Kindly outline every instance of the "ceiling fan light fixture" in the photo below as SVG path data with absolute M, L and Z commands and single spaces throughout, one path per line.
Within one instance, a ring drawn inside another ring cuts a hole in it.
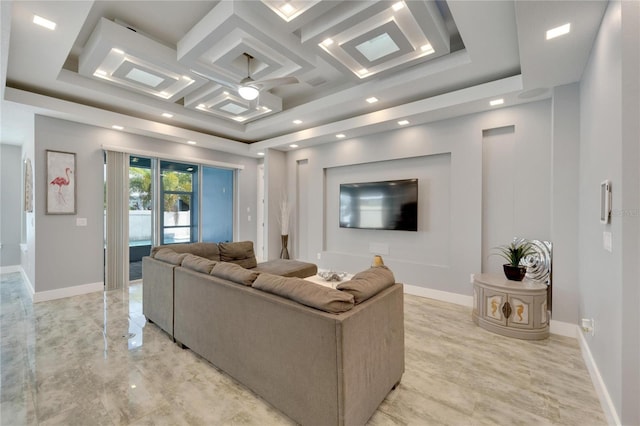
M 256 88 L 252 86 L 246 85 L 248 86 L 241 86 L 238 90 L 239 95 L 244 99 L 247 100 L 253 100 L 257 98 L 259 94 L 259 90 Z

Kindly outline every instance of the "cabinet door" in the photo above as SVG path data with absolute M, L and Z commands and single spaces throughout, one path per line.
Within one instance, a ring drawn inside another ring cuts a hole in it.
M 511 307 L 511 313 L 507 321 L 509 327 L 530 329 L 534 328 L 534 297 L 530 295 L 508 294 L 508 301 Z
M 548 325 L 549 320 L 547 300 L 547 295 L 534 296 L 534 313 L 535 311 L 534 320 L 534 328 L 542 328 Z
M 482 315 L 485 320 L 496 323 L 497 324 L 506 325 L 507 320 L 502 311 L 503 307 L 507 300 L 507 296 L 506 293 L 500 292 L 487 288 L 483 288 L 482 295 L 483 306 L 482 307 Z

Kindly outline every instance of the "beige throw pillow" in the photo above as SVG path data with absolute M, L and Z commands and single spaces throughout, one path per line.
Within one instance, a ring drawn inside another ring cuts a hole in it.
M 198 256 L 190 254 L 187 254 L 185 258 L 183 259 L 182 264 L 183 267 L 199 272 L 207 274 L 210 274 L 211 270 L 217 263 L 217 262 Z
M 310 307 L 331 313 L 340 313 L 350 310 L 354 305 L 354 299 L 352 295 L 297 278 L 291 278 L 278 276 L 265 273 L 261 273 L 252 286 L 257 289 L 284 297 Z
M 181 265 L 182 261 L 188 255 L 185 253 L 178 253 L 168 248 L 163 248 L 156 251 L 155 255 L 155 259 L 176 265 Z
M 219 262 L 211 269 L 210 275 L 244 285 L 249 286 L 255 281 L 259 274 L 232 263 L 223 262 Z
M 353 295 L 357 304 L 361 303 L 377 294 L 381 291 L 395 283 L 395 278 L 392 272 L 386 267 L 383 266 L 379 267 L 373 267 L 367 270 L 357 273 L 351 280 L 339 284 L 336 288 L 339 290 L 344 291 Z
M 243 241 L 239 242 L 219 243 L 218 245 L 220 256 L 220 260 L 226 262 L 234 263 L 248 269 L 255 268 L 257 264 L 252 241 Z

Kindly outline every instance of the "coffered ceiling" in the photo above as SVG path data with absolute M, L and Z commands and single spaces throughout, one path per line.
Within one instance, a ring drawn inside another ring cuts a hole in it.
M 351 137 L 395 128 L 402 119 L 412 125 L 487 109 L 493 98 L 503 98 L 505 106 L 549 97 L 551 87 L 579 80 L 607 3 L 594 1 L 476 1 L 412 0 L 397 1 L 258 0 L 247 1 L 2 1 L 3 77 L 4 110 L 14 102 L 28 105 L 44 114 L 101 126 L 121 125 L 127 131 L 185 143 L 192 139 L 206 147 L 253 155 L 266 148 L 289 149 L 292 143 L 302 146 L 335 141 L 337 132 Z M 554 40 L 545 40 L 545 30 L 571 22 L 571 34 Z M 237 91 L 247 81 L 260 89 L 257 100 L 245 100 Z M 54 31 L 33 24 L 34 14 L 57 23 Z M 3 121 L 3 138 L 10 137 L 8 124 Z

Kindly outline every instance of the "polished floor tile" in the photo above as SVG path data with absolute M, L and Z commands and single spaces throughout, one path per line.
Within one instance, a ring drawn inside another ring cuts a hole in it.
M 0 275 L 0 425 L 217 425 L 236 424 L 259 425 L 292 425 L 287 417 L 191 351 L 179 349 L 166 334 L 152 324 L 147 324 L 142 313 L 142 284 L 131 285 L 128 290 L 97 293 L 35 304 L 31 303 L 18 272 Z M 575 339 L 552 335 L 549 339 L 532 342 L 502 337 L 478 328 L 471 320 L 469 308 L 423 298 L 405 295 L 406 370 L 399 387 L 390 393 L 368 423 L 376 425 L 606 425 L 605 419 Z

